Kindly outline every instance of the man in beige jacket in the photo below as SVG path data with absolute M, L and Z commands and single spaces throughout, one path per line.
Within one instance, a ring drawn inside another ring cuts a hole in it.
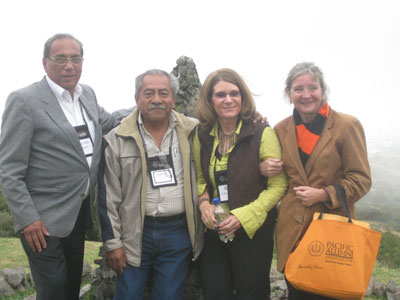
M 108 264 L 119 274 L 114 299 L 142 299 L 149 270 L 153 270 L 153 299 L 182 299 L 184 282 L 189 266 L 190 258 L 196 259 L 201 251 L 203 240 L 202 223 L 198 213 L 194 166 L 191 156 L 191 140 L 196 121 L 173 111 L 178 89 L 178 79 L 162 70 L 150 70 L 136 77 L 136 98 L 137 109 L 104 138 L 104 150 L 99 181 L 99 211 L 103 241 L 107 252 Z

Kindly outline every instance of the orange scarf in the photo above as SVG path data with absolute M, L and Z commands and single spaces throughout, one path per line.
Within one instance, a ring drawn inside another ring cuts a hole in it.
M 321 133 L 323 129 L 329 113 L 330 108 L 327 102 L 319 110 L 317 115 L 311 123 L 304 123 L 296 109 L 293 110 L 293 114 L 296 127 L 297 139 L 297 144 L 299 151 L 300 156 L 304 167 L 307 161 L 319 139 Z

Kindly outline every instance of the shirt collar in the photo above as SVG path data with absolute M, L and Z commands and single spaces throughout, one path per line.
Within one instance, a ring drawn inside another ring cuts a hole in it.
M 172 130 L 176 127 L 177 120 L 175 116 L 174 116 L 172 112 L 169 117 L 169 123 L 168 128 Z M 138 119 L 138 123 L 141 129 L 146 131 L 147 132 L 143 124 L 143 120 L 140 112 L 139 110 Z
M 58 99 L 63 98 L 66 94 L 67 93 L 70 95 L 69 91 L 68 91 L 60 86 L 50 79 L 50 78 L 46 73 L 46 79 L 50 87 L 50 88 Z M 74 92 L 74 97 L 75 99 L 79 98 L 82 94 L 83 90 L 81 86 L 78 83 L 75 87 Z

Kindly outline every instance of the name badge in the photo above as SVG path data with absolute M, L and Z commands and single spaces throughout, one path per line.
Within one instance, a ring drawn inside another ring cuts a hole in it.
M 147 163 L 150 175 L 152 187 L 160 187 L 176 185 L 177 183 L 175 173 L 174 171 L 172 158 L 170 154 L 168 155 L 163 155 L 151 157 L 147 157 Z
M 165 186 L 170 185 L 175 185 L 176 183 L 173 172 L 173 168 L 166 168 L 168 169 L 155 170 L 150 172 L 151 176 L 152 182 L 153 187 Z
M 218 190 L 220 198 L 220 201 L 223 202 L 227 202 L 228 200 L 228 185 L 218 185 Z
M 222 170 L 224 171 L 216 171 L 215 174 L 215 180 L 218 191 L 219 197 L 221 202 L 228 202 L 228 189 L 227 174 L 227 170 Z
M 82 125 L 74 127 L 78 135 L 84 154 L 86 157 L 94 155 L 93 154 L 93 144 L 90 135 L 87 125 Z

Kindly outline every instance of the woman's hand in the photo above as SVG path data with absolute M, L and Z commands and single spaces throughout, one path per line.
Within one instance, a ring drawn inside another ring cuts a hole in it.
M 207 201 L 203 201 L 200 205 L 199 209 L 200 209 L 202 217 L 202 220 L 205 225 L 208 229 L 215 230 L 217 227 L 217 223 L 215 218 L 214 211 L 215 207 Z
M 232 214 L 229 214 L 231 215 L 217 226 L 218 232 L 219 233 L 228 236 L 232 234 L 241 227 L 241 224 L 237 217 Z
M 325 189 L 311 188 L 313 187 L 305 186 L 298 186 L 300 187 L 295 187 L 294 190 L 296 193 L 296 197 L 301 201 L 303 205 L 307 206 L 311 206 L 316 203 L 321 202 L 325 202 L 330 201 L 330 198 L 328 194 Z
M 267 177 L 270 176 L 274 176 L 280 174 L 283 170 L 283 163 L 280 159 L 274 158 L 268 158 L 260 163 L 260 172 L 263 176 Z

